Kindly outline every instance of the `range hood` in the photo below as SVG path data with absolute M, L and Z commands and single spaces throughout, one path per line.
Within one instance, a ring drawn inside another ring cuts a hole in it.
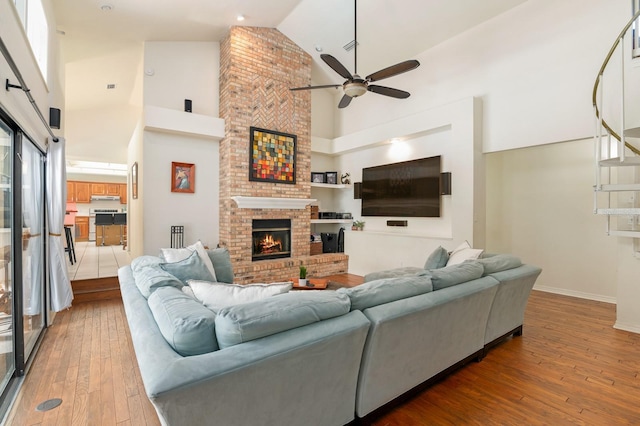
M 120 197 L 119 196 L 107 195 L 92 195 L 91 198 L 92 201 L 119 201 L 120 199 Z

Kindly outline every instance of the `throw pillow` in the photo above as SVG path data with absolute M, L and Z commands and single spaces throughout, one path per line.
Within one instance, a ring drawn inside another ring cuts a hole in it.
M 139 267 L 132 271 L 135 283 L 138 289 L 143 296 L 147 298 L 157 289 L 161 287 L 170 286 L 180 288 L 184 285 L 180 280 L 170 273 L 161 268 L 158 264 Z
M 233 273 L 233 268 L 231 262 L 230 255 L 227 248 L 208 249 L 206 251 L 214 267 L 216 276 L 216 282 L 233 283 L 234 276 Z
M 199 280 L 211 281 L 215 280 L 215 276 L 212 275 L 198 254 L 195 250 L 191 255 L 184 259 L 173 263 L 161 263 L 160 267 L 174 276 L 184 283 L 186 285 L 188 280 L 192 279 Z
M 204 247 L 200 241 L 198 241 L 190 246 L 183 248 L 176 249 L 174 248 L 161 248 L 161 257 L 167 262 L 171 263 L 178 262 L 185 259 L 190 256 L 193 252 L 197 252 L 203 263 L 209 271 L 214 281 L 217 281 L 216 277 L 216 273 L 212 263 Z
M 446 266 L 449 259 L 449 255 L 446 249 L 440 246 L 432 252 L 425 262 L 424 269 L 438 269 Z
M 218 314 L 215 321 L 217 342 L 221 349 L 231 346 L 307 325 L 349 313 L 350 300 L 346 295 L 331 291 L 302 291 L 278 295 L 258 302 L 232 306 L 222 309 Z
M 211 352 L 218 349 L 217 341 L 215 333 L 215 314 L 197 301 L 186 295 L 177 288 L 165 287 L 157 290 L 148 298 L 148 304 L 151 311 L 161 333 L 169 345 L 178 353 L 183 356 L 191 356 Z
M 470 261 L 429 271 L 434 291 L 466 282 L 482 277 L 484 270 L 483 266 L 476 262 Z
M 287 292 L 291 290 L 293 284 L 289 282 L 266 284 L 261 283 L 244 285 L 206 282 L 206 281 L 191 280 L 187 282 L 196 297 L 208 308 L 212 310 L 216 313 L 223 308 L 229 306 L 256 301 L 278 294 Z
M 482 249 L 473 249 L 467 241 L 466 241 L 459 246 L 451 253 L 447 262 L 445 266 L 450 266 L 454 265 L 459 264 L 467 260 L 471 260 L 476 259 L 481 255 L 484 250 Z

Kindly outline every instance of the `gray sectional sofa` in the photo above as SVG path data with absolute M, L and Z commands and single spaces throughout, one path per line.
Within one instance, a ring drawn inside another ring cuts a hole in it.
M 167 275 L 161 261 L 148 258 L 118 270 L 124 305 L 145 389 L 163 424 L 178 425 L 220 424 L 225 425 L 340 425 L 349 423 L 358 417 L 373 416 L 387 404 L 447 371 L 473 358 L 481 359 L 487 347 L 504 336 L 521 332 L 526 300 L 541 269 L 514 261 L 480 260 L 434 270 L 420 269 L 390 278 L 373 279 L 359 286 L 331 291 L 296 291 L 277 295 L 258 301 L 229 306 L 213 314 L 180 288 L 185 282 Z M 223 251 L 209 251 L 215 270 L 231 267 Z

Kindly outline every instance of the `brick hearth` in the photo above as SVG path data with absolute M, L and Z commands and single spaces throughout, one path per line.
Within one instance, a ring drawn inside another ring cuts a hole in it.
M 231 196 L 310 199 L 311 145 L 310 137 L 311 117 L 311 95 L 309 91 L 291 92 L 288 88 L 310 85 L 311 57 L 276 29 L 249 27 L 232 27 L 229 34 L 221 44 L 220 63 L 220 117 L 225 120 L 225 137 L 220 144 L 220 244 L 229 249 L 237 282 L 273 282 L 297 276 L 299 265 L 304 264 L 313 277 L 348 272 L 348 256 L 341 254 L 309 255 L 310 208 L 298 210 L 238 208 Z M 297 135 L 296 172 L 296 185 L 249 181 L 249 130 L 251 126 Z M 251 227 L 253 219 L 292 219 L 292 258 L 251 262 Z

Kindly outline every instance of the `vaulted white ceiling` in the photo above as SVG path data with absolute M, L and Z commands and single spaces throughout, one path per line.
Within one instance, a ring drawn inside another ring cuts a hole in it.
M 342 79 L 320 60 L 316 47 L 334 56 L 353 72 L 354 68 L 354 54 L 342 48 L 354 37 L 354 2 L 349 0 L 126 0 L 79 1 L 75 0 L 55 0 L 53 4 L 63 48 L 63 60 L 67 65 L 66 107 L 70 109 L 95 108 L 122 103 L 138 104 L 141 100 L 133 91 L 140 76 L 142 42 L 146 40 L 161 41 L 220 41 L 232 25 L 275 27 L 312 55 L 315 63 L 313 79 L 316 84 L 342 83 Z M 525 1 L 521 0 L 361 0 L 358 4 L 358 70 L 362 76 L 410 58 Z M 108 92 L 105 85 L 116 81 L 119 90 Z M 236 17 L 241 14 L 245 16 L 244 22 L 237 22 Z
M 142 106 L 143 41 L 221 41 L 231 26 L 240 25 L 277 28 L 313 57 L 312 84 L 341 84 L 345 80 L 328 67 L 320 58 L 320 53 L 328 53 L 337 58 L 351 73 L 355 73 L 354 50 L 347 51 L 342 47 L 354 39 L 354 0 L 53 0 L 53 5 L 66 75 L 65 98 L 67 116 L 75 119 L 66 126 L 68 159 L 112 162 L 126 162 L 127 145 L 136 123 L 131 113 Z M 417 55 L 526 1 L 519 0 L 359 0 L 357 14 L 357 72 L 364 76 Z M 109 122 L 118 121 L 117 128 L 103 125 L 97 117 L 109 117 Z M 107 84 L 117 84 L 116 90 L 107 90 Z M 244 15 L 244 22 L 237 21 L 237 15 Z M 437 64 L 424 64 L 420 67 L 437 67 Z M 101 149 L 105 143 L 111 147 L 108 151 Z M 97 133 L 95 126 L 102 127 Z

